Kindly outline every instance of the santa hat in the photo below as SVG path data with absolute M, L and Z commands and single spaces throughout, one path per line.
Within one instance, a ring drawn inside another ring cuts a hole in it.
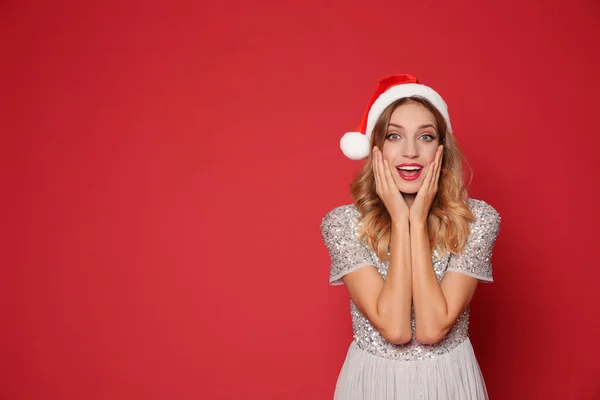
M 395 101 L 404 98 L 416 96 L 426 99 L 439 111 L 444 118 L 447 124 L 448 133 L 451 133 L 451 128 L 447 105 L 439 94 L 430 87 L 420 84 L 417 78 L 411 75 L 405 74 L 396 74 L 382 78 L 379 82 L 364 114 L 357 128 L 357 131 L 352 132 L 348 132 L 341 137 L 340 146 L 345 156 L 353 160 L 358 160 L 366 158 L 370 152 L 370 139 L 375 123 L 386 108 Z

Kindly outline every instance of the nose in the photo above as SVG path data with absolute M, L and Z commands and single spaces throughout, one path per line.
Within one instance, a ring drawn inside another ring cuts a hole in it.
M 403 154 L 404 157 L 409 158 L 417 158 L 419 154 L 418 155 L 418 150 L 416 142 L 413 140 L 406 140 L 405 143 Z

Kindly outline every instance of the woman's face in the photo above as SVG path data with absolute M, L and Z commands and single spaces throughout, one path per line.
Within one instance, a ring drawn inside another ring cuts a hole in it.
M 437 125 L 434 115 L 426 108 L 418 103 L 411 102 L 400 105 L 396 108 L 391 116 L 382 150 L 383 158 L 387 160 L 391 167 L 395 169 L 394 179 L 399 191 L 405 194 L 416 194 L 421 186 L 428 171 L 427 167 L 434 161 L 436 152 L 440 143 L 440 136 L 437 130 Z

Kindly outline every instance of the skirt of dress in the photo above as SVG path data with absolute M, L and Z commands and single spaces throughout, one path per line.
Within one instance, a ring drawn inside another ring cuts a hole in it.
M 363 350 L 353 341 L 350 345 L 345 361 L 337 381 L 334 399 L 339 400 L 463 400 L 487 400 L 488 396 L 483 378 L 470 341 L 468 338 L 451 351 L 436 358 L 412 361 L 404 361 L 388 359 L 376 356 Z

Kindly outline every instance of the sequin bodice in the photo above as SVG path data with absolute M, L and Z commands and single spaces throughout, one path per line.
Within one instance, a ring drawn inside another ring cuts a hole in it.
M 426 345 L 418 343 L 415 337 L 415 318 L 412 312 L 411 321 L 413 336 L 411 341 L 403 345 L 395 345 L 384 339 L 363 314 L 359 311 L 354 302 L 350 299 L 350 307 L 353 327 L 354 339 L 360 348 L 373 354 L 388 358 L 401 359 L 406 361 L 419 359 L 430 358 L 446 353 L 464 341 L 468 336 L 469 308 L 465 310 L 443 340 L 433 345 Z M 439 259 L 432 257 L 434 270 L 440 283 L 448 266 L 449 256 Z M 386 277 L 388 264 L 380 262 L 375 256 L 374 263 L 382 276 Z
M 366 265 L 374 265 L 385 280 L 389 263 L 380 261 L 376 254 L 358 239 L 357 223 L 360 212 L 352 205 L 337 207 L 323 219 L 321 227 L 323 238 L 329 250 L 332 261 L 330 272 L 330 284 L 343 284 L 342 276 Z M 471 231 L 463 252 L 458 255 L 448 255 L 442 256 L 435 250 L 432 255 L 433 268 L 440 283 L 447 271 L 457 271 L 484 281 L 492 281 L 491 252 L 498 232 L 500 220 L 498 213 L 488 204 L 479 200 L 469 199 L 468 203 L 475 217 L 475 221 L 470 226 Z M 438 343 L 431 345 L 420 344 L 415 337 L 415 323 L 414 312 L 411 320 L 413 337 L 411 341 L 402 345 L 395 345 L 384 339 L 350 299 L 350 308 L 355 342 L 361 349 L 381 357 L 408 361 L 432 358 L 449 352 L 468 337 L 469 307 L 462 313 L 445 337 Z

